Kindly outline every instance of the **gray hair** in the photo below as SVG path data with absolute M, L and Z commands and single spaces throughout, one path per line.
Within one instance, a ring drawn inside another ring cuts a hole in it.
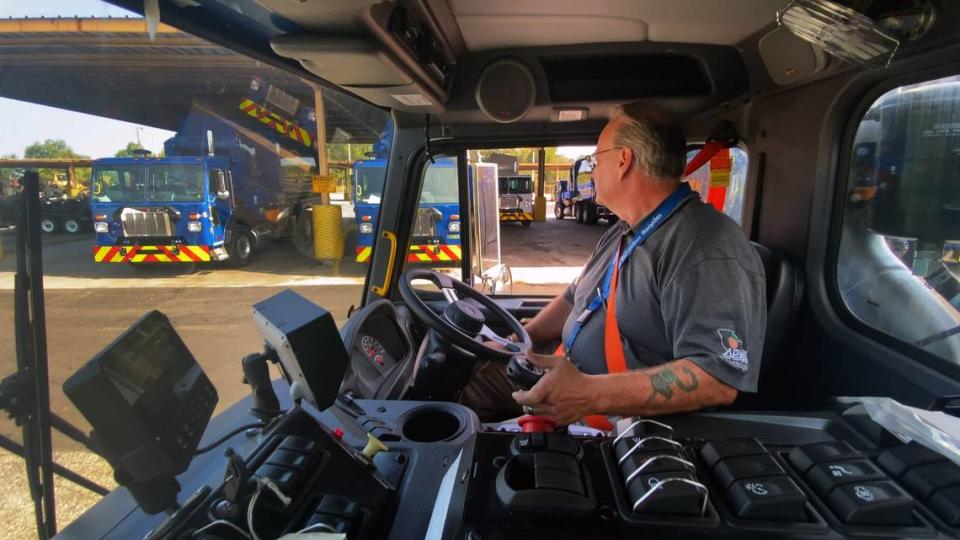
M 641 102 L 635 102 L 614 107 L 609 116 L 611 121 L 620 119 L 621 123 L 613 137 L 614 146 L 632 149 L 634 160 L 633 166 L 653 177 L 665 179 L 678 179 L 682 176 L 686 161 L 686 138 L 682 128 L 669 114 L 662 110 Z

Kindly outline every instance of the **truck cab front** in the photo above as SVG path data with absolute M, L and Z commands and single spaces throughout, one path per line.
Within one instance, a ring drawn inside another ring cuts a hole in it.
M 93 165 L 91 209 L 96 235 L 96 244 L 93 251 L 95 262 L 157 263 L 162 262 L 201 262 L 224 259 L 224 218 L 230 214 L 230 178 L 226 160 L 214 157 L 166 157 L 162 158 L 113 158 L 97 160 Z

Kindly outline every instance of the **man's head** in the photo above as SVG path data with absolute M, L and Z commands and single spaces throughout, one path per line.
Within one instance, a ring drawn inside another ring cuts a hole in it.
M 597 143 L 596 166 L 593 171 L 598 201 L 617 212 L 619 194 L 628 194 L 637 183 L 650 183 L 665 184 L 671 187 L 680 181 L 686 160 L 686 139 L 681 127 L 668 113 L 639 101 L 615 107 L 611 112 L 610 120 L 601 133 Z M 626 181 L 634 185 L 625 185 Z

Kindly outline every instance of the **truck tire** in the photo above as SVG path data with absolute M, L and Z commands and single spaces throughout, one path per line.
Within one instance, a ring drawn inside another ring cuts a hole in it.
M 242 226 L 238 226 L 233 229 L 230 240 L 225 245 L 228 256 L 227 262 L 229 266 L 236 267 L 242 267 L 248 265 L 252 257 L 254 250 L 254 241 L 252 236 L 248 229 Z
M 524 227 L 529 227 L 532 225 L 532 221 L 528 220 L 527 221 L 523 221 L 522 223 Z
M 42 233 L 47 234 L 52 234 L 58 231 L 58 223 L 56 219 L 48 217 L 45 217 L 40 220 L 40 226 Z
M 80 232 L 81 228 L 80 221 L 76 218 L 72 217 L 68 217 L 63 219 L 62 224 L 63 231 L 69 234 L 76 234 Z
M 584 223 L 588 225 L 597 225 L 599 217 L 597 209 L 594 204 L 588 204 L 585 209 Z
M 558 220 L 563 220 L 564 218 L 564 209 L 562 204 L 560 200 L 555 203 L 555 218 Z
M 574 209 L 575 221 L 579 224 L 583 224 L 584 220 L 583 205 L 581 204 L 575 204 Z

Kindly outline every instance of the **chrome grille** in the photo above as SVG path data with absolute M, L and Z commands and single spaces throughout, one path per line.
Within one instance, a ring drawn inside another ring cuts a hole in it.
M 433 208 L 419 208 L 417 213 L 413 235 L 416 237 L 432 237 L 437 235 L 436 230 L 436 223 L 441 219 L 442 215 L 439 211 Z
M 170 237 L 174 236 L 174 229 L 168 213 L 162 210 L 140 210 L 129 208 L 125 208 L 121 213 L 124 236 L 129 237 L 148 237 L 153 236 Z

